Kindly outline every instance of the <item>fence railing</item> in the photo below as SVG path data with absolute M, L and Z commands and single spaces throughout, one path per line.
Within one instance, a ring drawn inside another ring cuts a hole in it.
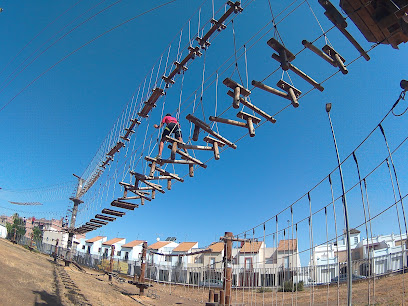
M 346 263 L 333 263 L 312 266 L 283 268 L 279 267 L 254 268 L 248 269 L 233 265 L 232 278 L 232 286 L 236 288 L 261 287 L 281 287 L 286 280 L 295 283 L 303 282 L 304 286 L 321 285 L 340 282 L 346 282 L 347 268 Z M 151 281 L 158 282 L 203 287 L 223 286 L 223 268 L 213 268 L 206 266 L 198 267 L 159 265 L 147 263 L 145 277 Z M 375 257 L 370 259 L 353 260 L 352 265 L 353 281 L 373 277 L 377 277 L 403 271 L 407 264 L 407 254 L 404 250 L 399 252 Z M 110 258 L 102 255 L 90 254 L 76 250 L 72 252 L 74 261 L 83 266 L 99 271 L 106 271 L 109 265 Z M 24 236 L 17 240 L 18 244 L 30 246 L 32 244 L 34 248 L 43 254 L 52 255 L 56 252 L 58 256 L 65 257 L 67 249 L 38 241 L 32 241 Z M 119 273 L 131 276 L 140 274 L 140 261 L 114 259 L 113 271 Z

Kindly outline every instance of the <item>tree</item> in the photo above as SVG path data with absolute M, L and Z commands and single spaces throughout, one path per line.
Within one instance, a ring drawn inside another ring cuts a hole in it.
M 39 227 L 37 226 L 36 225 L 33 229 L 33 239 L 36 241 L 42 240 L 43 234 L 43 233 Z
M 24 219 L 20 217 L 19 217 L 18 213 L 16 213 L 12 216 L 13 220 L 13 223 L 7 223 L 6 226 L 8 233 L 8 238 L 10 239 L 14 238 L 14 235 L 16 235 L 16 239 L 18 239 L 23 236 L 24 236 L 26 232 L 25 223 Z

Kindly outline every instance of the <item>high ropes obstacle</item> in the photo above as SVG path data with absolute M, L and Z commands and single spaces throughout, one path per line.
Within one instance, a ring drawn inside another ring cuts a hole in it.
M 275 89 L 263 82 L 277 70 L 261 81 L 252 80 L 252 88 L 243 82 L 237 66 L 237 50 L 235 50 L 235 63 L 240 80 L 238 81 L 228 77 L 223 80 L 223 84 L 228 88 L 227 95 L 231 97 L 233 109 L 243 108 L 235 114 L 242 121 L 221 117 L 224 112 L 217 116 L 209 116 L 208 120 L 214 124 L 211 125 L 191 113 L 185 117 L 194 127 L 190 140 L 197 142 L 201 130 L 208 134 L 203 139 L 204 145 L 185 143 L 166 135 L 165 140 L 170 143 L 171 154 L 169 159 L 158 159 L 147 155 L 144 158 L 150 169 L 145 174 L 132 170 L 128 172 L 134 180 L 128 183 L 122 181 L 118 183 L 123 189 L 123 196 L 113 200 L 110 205 L 116 209 L 105 208 L 82 226 L 74 229 L 74 233 L 85 233 L 101 227 L 126 213 L 115 209 L 133 210 L 156 198 L 156 192 L 165 193 L 160 181 L 167 181 L 167 189 L 171 191 L 172 181 L 184 182 L 184 178 L 178 174 L 168 171 L 165 166 L 169 164 L 188 166 L 189 176 L 193 178 L 195 167 L 207 168 L 206 163 L 181 150 L 204 151 L 211 151 L 215 160 L 220 159 L 220 148 L 227 147 L 236 149 L 237 145 L 223 136 L 213 128 L 216 122 L 247 129 L 250 137 L 255 137 L 255 126 L 260 126 L 267 122 L 276 123 L 275 118 L 250 101 L 251 91 L 257 88 L 289 101 L 294 108 L 299 107 L 299 100 L 312 90 L 316 89 L 322 92 L 325 88 L 321 85 L 336 73 L 348 74 L 347 66 L 360 57 L 369 60 L 368 52 L 379 44 L 391 44 L 395 49 L 400 43 L 408 41 L 405 24 L 407 7 L 406 1 L 398 1 L 392 6 L 386 1 L 377 4 L 369 3 L 363 6 L 359 1 L 341 1 L 340 5 L 356 24 L 367 39 L 376 43 L 369 51 L 365 51 L 347 29 L 346 19 L 330 1 L 318 0 L 319 4 L 325 9 L 324 14 L 355 48 L 361 55 L 346 66 L 346 60 L 327 40 L 327 31 L 322 34 L 326 39 L 327 44 L 320 49 L 313 44 L 320 36 L 312 42 L 306 40 L 302 40 L 303 50 L 295 54 L 286 47 L 277 29 L 277 23 L 274 16 L 272 22 L 278 38 L 272 37 L 266 43 L 274 52 L 271 57 L 278 63 L 283 73 L 292 72 L 313 87 L 306 94 L 282 79 L 278 81 Z M 233 16 L 244 12 L 240 2 L 228 1 L 224 12 L 217 21 L 213 12 L 210 29 L 205 33 L 199 30 L 194 40 L 198 46 L 193 46 L 190 39 L 187 56 L 181 58 L 182 52 L 178 52 L 173 69 L 161 77 L 165 87 L 153 87 L 150 95 L 140 107 L 135 117 L 129 119 L 129 125 L 123 129 L 118 141 L 109 148 L 105 156 L 87 178 L 82 180 L 76 196 L 78 200 L 95 184 L 104 171 L 114 160 L 114 156 L 129 143 L 132 135 L 144 120 L 149 119 L 149 114 L 158 104 L 159 99 L 166 95 L 166 90 L 175 83 L 176 76 L 182 74 L 182 83 L 190 63 L 197 57 L 202 57 L 203 53 L 211 46 L 210 40 L 227 27 L 228 19 L 233 27 Z M 320 83 L 292 63 L 297 55 L 306 48 L 334 67 L 338 68 L 338 71 Z M 249 109 L 253 113 L 243 112 L 244 108 Z M 176 113 L 179 117 L 181 103 Z M 128 202 L 140 199 L 139 203 Z M 243 54 L 246 59 L 246 46 Z M 235 32 L 233 28 L 234 37 L 235 44 Z M 179 50 L 181 39 L 180 34 Z M 175 158 L 179 155 L 180 159 Z

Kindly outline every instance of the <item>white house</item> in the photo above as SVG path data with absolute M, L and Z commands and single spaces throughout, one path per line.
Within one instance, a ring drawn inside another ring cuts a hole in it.
M 102 249 L 102 243 L 107 241 L 107 237 L 105 236 L 96 236 L 96 237 L 89 239 L 85 241 L 86 251 L 87 254 L 96 255 L 101 255 Z
M 172 255 L 179 255 L 177 256 L 172 256 L 172 265 L 175 266 L 181 266 L 186 267 L 190 264 L 194 264 L 194 257 L 192 256 L 182 256 L 182 255 L 198 251 L 198 242 L 181 242 L 177 247 L 172 250 Z
M 68 243 L 68 236 L 69 234 L 67 233 L 52 227 L 47 228 L 49 229 L 43 231 L 43 235 L 42 242 L 48 244 L 53 245 L 53 247 L 56 243 L 57 238 L 58 240 L 58 246 L 61 247 L 66 248 Z M 74 247 L 80 244 L 80 239 L 84 237 L 84 235 L 74 235 L 73 240 L 73 245 Z
M 143 249 L 143 245 L 144 241 L 142 240 L 135 240 L 130 242 L 129 242 L 121 246 L 121 259 L 125 261 L 132 260 L 130 261 L 135 261 L 139 260 Z
M 159 241 L 149 246 L 148 247 L 148 261 L 150 264 L 161 265 L 168 266 L 166 265 L 171 265 L 171 259 L 169 256 L 161 255 L 160 254 L 166 254 L 171 254 L 174 248 L 178 247 L 178 243 L 171 241 Z M 157 254 L 155 253 L 161 253 Z
M 114 258 L 121 258 L 122 254 L 121 253 L 121 247 L 126 243 L 126 239 L 124 238 L 115 238 L 111 239 L 102 243 L 102 256 L 106 258 L 111 256 L 111 251 L 113 245 L 115 249 Z
M 6 226 L 0 225 L 0 238 L 6 238 L 7 236 L 7 230 Z

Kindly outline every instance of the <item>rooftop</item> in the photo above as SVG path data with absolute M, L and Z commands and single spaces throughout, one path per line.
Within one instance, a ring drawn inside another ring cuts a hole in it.
M 96 236 L 96 237 L 89 239 L 84 242 L 88 243 L 92 243 L 100 240 L 104 238 L 106 238 L 106 236 Z
M 112 245 L 123 240 L 125 240 L 125 238 L 114 238 L 112 239 L 102 243 L 102 245 Z
M 221 253 L 224 249 L 224 243 L 222 242 L 215 242 L 211 244 L 207 249 L 211 249 L 211 252 L 216 253 Z
M 138 245 L 143 244 L 144 241 L 142 240 L 136 240 L 129 242 L 123 245 L 122 244 L 122 248 L 132 248 Z
M 281 251 L 292 251 L 297 249 L 297 240 L 295 239 L 290 239 L 286 240 L 280 240 L 279 242 L 278 249 L 276 250 Z
M 173 248 L 173 252 L 186 252 L 192 249 L 198 242 L 181 242 L 174 250 Z
M 246 241 L 242 247 L 241 246 L 240 253 L 258 253 L 260 248 L 261 248 L 262 242 L 254 241 Z
M 148 249 L 158 250 L 163 247 L 171 243 L 171 241 L 159 241 L 155 243 L 149 246 L 148 245 Z

